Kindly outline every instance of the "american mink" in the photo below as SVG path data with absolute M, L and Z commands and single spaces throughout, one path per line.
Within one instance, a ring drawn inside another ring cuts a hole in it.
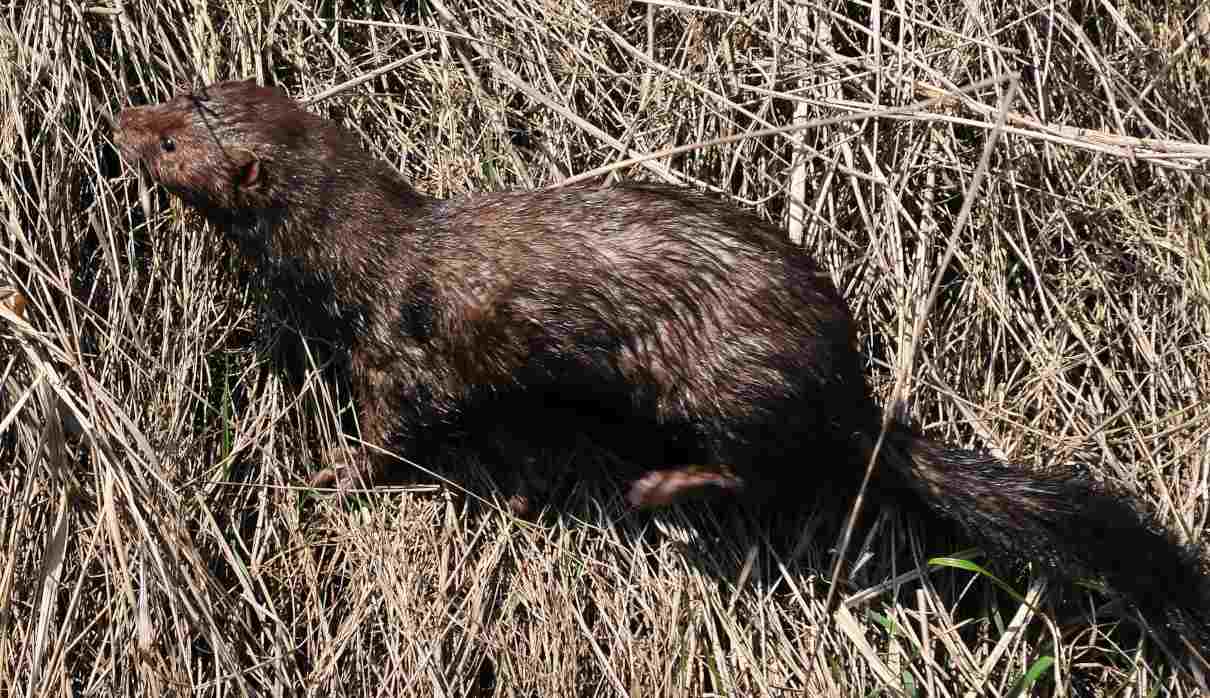
M 526 412 L 540 423 L 544 404 L 573 415 L 647 425 L 687 445 L 685 462 L 653 463 L 630 481 L 628 499 L 639 507 L 661 506 L 697 491 L 746 494 L 799 492 L 833 471 L 861 472 L 883 421 L 861 369 L 852 319 L 839 292 L 812 259 L 771 226 L 746 213 L 689 190 L 646 183 L 478 195 L 439 201 L 416 192 L 395 169 L 369 155 L 354 137 L 335 123 L 308 112 L 281 91 L 246 81 L 212 85 L 160 104 L 122 110 L 113 135 L 120 152 L 235 238 L 283 304 L 295 307 L 307 333 L 340 347 L 357 403 L 361 439 L 410 454 L 427 435 L 486 403 Z M 993 550 L 1039 563 L 1060 576 L 1099 576 L 1137 606 L 1195 675 L 1210 647 L 1210 586 L 1196 551 L 1182 547 L 1141 503 L 1061 467 L 1032 472 L 932 441 L 903 424 L 892 424 L 872 484 L 887 495 L 920 502 Z M 317 486 L 380 482 L 389 462 L 363 453 L 354 464 L 332 464 L 311 480 Z

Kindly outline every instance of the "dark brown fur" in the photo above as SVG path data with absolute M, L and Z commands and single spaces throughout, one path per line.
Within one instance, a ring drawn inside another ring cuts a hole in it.
M 632 480 L 628 498 L 639 507 L 663 505 L 696 490 L 796 493 L 834 472 L 857 479 L 882 420 L 861 372 L 850 314 L 827 274 L 776 230 L 744 212 L 684 189 L 639 184 L 478 195 L 444 202 L 423 197 L 336 124 L 307 112 L 281 92 L 247 82 L 217 84 L 162 104 L 123 111 L 114 138 L 127 160 L 141 162 L 157 181 L 201 210 L 237 238 L 282 300 L 298 309 L 308 332 L 346 351 L 363 440 L 413 454 L 422 438 L 489 404 L 543 421 L 542 409 L 651 429 L 681 444 L 685 462 L 655 463 Z M 918 499 L 992 548 L 1038 562 L 1062 576 L 1100 576 L 1144 611 L 1174 653 L 1207 652 L 1210 591 L 1196 552 L 1181 547 L 1139 505 L 1063 468 L 1035 474 L 974 453 L 947 448 L 895 424 L 883 452 L 873 485 L 895 496 Z M 370 457 L 358 467 L 329 468 L 312 480 L 317 485 L 341 484 L 349 475 L 380 481 L 387 461 Z

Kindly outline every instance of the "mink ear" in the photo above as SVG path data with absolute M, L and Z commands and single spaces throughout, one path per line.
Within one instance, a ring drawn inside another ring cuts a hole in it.
M 262 174 L 262 160 L 250 151 L 241 151 L 238 156 L 235 184 L 240 189 L 248 189 L 256 187 L 260 182 Z
M 257 184 L 260 176 L 260 160 L 255 158 L 246 163 L 241 172 L 241 186 L 247 188 Z

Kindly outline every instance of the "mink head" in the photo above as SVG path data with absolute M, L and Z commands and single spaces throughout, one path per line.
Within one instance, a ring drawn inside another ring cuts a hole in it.
M 307 112 L 277 88 L 261 87 L 250 81 L 220 83 L 179 95 L 166 103 L 125 109 L 118 116 L 112 139 L 126 160 L 140 163 L 153 179 L 215 219 L 247 218 L 287 203 L 283 200 L 292 168 L 298 167 L 310 136 L 325 129 L 325 121 Z

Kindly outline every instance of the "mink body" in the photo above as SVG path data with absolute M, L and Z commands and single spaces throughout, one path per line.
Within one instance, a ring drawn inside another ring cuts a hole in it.
M 431 435 L 479 408 L 521 411 L 541 425 L 544 406 L 560 416 L 641 425 L 678 444 L 681 462 L 649 463 L 629 481 L 628 499 L 637 506 L 658 506 L 703 490 L 742 494 L 799 492 L 836 473 L 857 482 L 883 421 L 861 370 L 850 312 L 827 275 L 776 229 L 741 210 L 681 188 L 638 184 L 485 194 L 444 201 L 422 196 L 335 123 L 309 113 L 279 90 L 238 82 L 214 85 L 158 105 L 125 109 L 113 137 L 121 152 L 232 235 L 311 336 L 328 340 L 344 354 L 358 407 L 360 438 L 409 456 Z M 901 500 L 916 499 L 992 550 L 1037 562 L 1063 577 L 1099 576 L 1140 609 L 1169 649 L 1198 676 L 1210 644 L 1210 589 L 1197 552 L 1179 545 L 1141 503 L 1058 466 L 1035 473 L 927 439 L 905 425 L 892 424 L 871 484 Z M 311 480 L 317 486 L 382 480 L 389 461 L 362 453 L 354 464 L 334 463 Z

